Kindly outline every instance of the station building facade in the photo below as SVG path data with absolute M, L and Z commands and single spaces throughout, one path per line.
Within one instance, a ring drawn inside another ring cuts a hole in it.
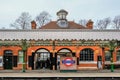
M 49 23 L 43 26 L 39 29 L 36 29 L 36 25 L 35 21 L 31 21 L 31 30 L 0 30 L 0 70 L 4 69 L 4 70 L 8 69 L 21 70 L 23 66 L 23 64 L 25 64 L 25 68 L 29 70 L 46 69 L 55 70 L 59 70 L 60 68 L 60 58 L 63 57 L 75 57 L 76 59 L 76 63 L 75 63 L 77 71 L 78 70 L 99 69 L 103 69 L 107 67 L 111 64 L 111 62 L 116 66 L 114 67 L 119 68 L 120 64 L 120 45 L 119 47 L 120 35 L 119 37 L 120 31 L 118 30 L 94 30 L 93 27 L 93 23 L 90 19 L 85 27 L 76 23 L 73 21 L 67 21 L 66 16 L 68 12 L 64 10 L 60 10 L 57 14 L 58 16 L 58 20 L 56 21 L 52 21 Z

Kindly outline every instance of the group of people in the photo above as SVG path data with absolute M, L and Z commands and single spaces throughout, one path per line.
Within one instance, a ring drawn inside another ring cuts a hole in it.
M 47 60 L 37 60 L 36 65 L 36 69 L 42 69 L 47 68 L 45 69 L 50 68 L 50 59 L 47 58 Z

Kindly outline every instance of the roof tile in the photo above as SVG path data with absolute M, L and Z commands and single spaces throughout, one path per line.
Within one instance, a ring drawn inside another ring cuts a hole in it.
M 57 25 L 57 21 L 51 21 L 50 23 L 46 24 L 46 25 L 41 27 L 40 29 L 87 29 L 87 28 L 74 22 L 75 21 L 68 21 L 68 27 L 66 28 L 62 28 Z

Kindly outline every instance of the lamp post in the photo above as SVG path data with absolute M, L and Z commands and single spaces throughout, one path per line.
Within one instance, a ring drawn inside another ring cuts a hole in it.
M 113 51 L 115 50 L 110 50 L 111 56 L 111 72 L 114 72 L 114 68 L 113 59 Z
M 113 53 L 115 49 L 117 46 L 116 41 L 109 41 L 109 47 L 111 55 L 111 72 L 114 72 L 114 68 L 113 57 Z
M 25 52 L 27 51 L 23 50 L 23 65 L 22 72 L 25 72 Z
M 21 44 L 22 42 L 21 46 L 23 53 L 23 65 L 22 72 L 25 72 L 26 65 L 25 67 L 26 64 L 24 63 L 26 63 L 25 60 L 26 55 L 27 57 L 26 53 L 28 46 L 27 41 L 26 40 L 22 40 Z

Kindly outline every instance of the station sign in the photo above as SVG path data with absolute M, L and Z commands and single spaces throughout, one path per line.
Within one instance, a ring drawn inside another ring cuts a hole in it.
M 60 60 L 60 70 L 76 70 L 77 65 L 76 62 L 76 57 L 61 57 Z

